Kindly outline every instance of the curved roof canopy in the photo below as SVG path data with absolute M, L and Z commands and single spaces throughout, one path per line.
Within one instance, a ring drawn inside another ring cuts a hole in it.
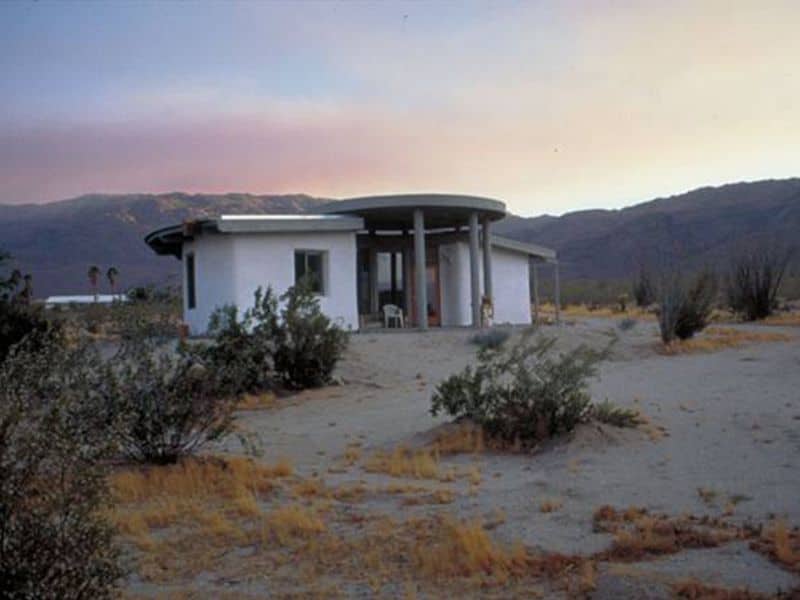
M 498 220 L 506 217 L 506 208 L 504 203 L 497 200 L 475 196 L 447 194 L 403 194 L 360 197 L 330 203 L 318 208 L 319 212 L 331 214 L 348 214 L 364 218 L 366 229 L 400 230 L 413 228 L 413 213 L 416 208 L 423 209 L 425 229 L 451 228 L 468 224 L 470 214 L 477 213 L 480 219 Z

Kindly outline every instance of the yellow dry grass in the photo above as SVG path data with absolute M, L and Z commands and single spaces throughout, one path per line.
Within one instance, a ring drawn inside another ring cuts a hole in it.
M 484 451 L 485 447 L 485 438 L 483 428 L 478 425 L 470 423 L 461 423 L 459 424 L 446 426 L 437 434 L 431 446 L 442 455 L 462 453 L 480 453 Z
M 237 410 L 262 410 L 275 408 L 277 399 L 274 393 L 270 392 L 266 392 L 258 394 L 244 394 L 237 404 Z
M 680 581 L 673 583 L 671 587 L 676 597 L 691 600 L 766 600 L 769 596 L 759 593 L 751 591 L 745 588 L 724 588 L 705 584 L 695 579 L 685 579 Z
M 800 326 L 800 312 L 782 312 L 771 315 L 759 323 L 766 325 L 781 326 Z
M 275 539 L 279 544 L 285 545 L 295 539 L 305 539 L 316 534 L 323 533 L 326 529 L 325 525 L 315 511 L 309 508 L 297 505 L 289 505 L 272 510 L 265 518 L 262 530 L 262 541 L 267 543 Z
M 386 474 L 395 477 L 406 477 L 420 479 L 440 479 L 438 452 L 434 449 L 421 449 L 413 450 L 402 445 L 389 452 L 379 451 L 372 455 L 364 464 L 364 469 L 368 472 Z
M 626 311 L 621 311 L 615 306 L 599 306 L 595 307 L 584 304 L 577 305 L 572 304 L 561 307 L 561 314 L 562 318 L 609 318 L 618 319 L 631 318 L 639 320 L 646 320 L 651 321 L 656 320 L 655 314 L 649 311 L 633 306 L 629 306 Z M 544 303 L 540 305 L 540 315 L 551 316 L 555 316 L 555 306 L 551 303 Z
M 788 569 L 800 572 L 800 528 L 789 528 L 785 520 L 779 519 L 764 528 L 760 538 L 751 544 L 752 549 L 765 555 Z
M 540 512 L 545 513 L 549 513 L 554 512 L 561 509 L 564 503 L 559 499 L 546 499 L 539 503 L 539 508 Z
M 785 333 L 769 332 L 759 332 L 727 327 L 712 327 L 707 329 L 698 336 L 687 340 L 676 340 L 667 345 L 659 343 L 656 348 L 661 354 L 672 355 L 713 352 L 729 348 L 735 348 L 754 343 L 781 342 L 790 341 L 793 337 Z

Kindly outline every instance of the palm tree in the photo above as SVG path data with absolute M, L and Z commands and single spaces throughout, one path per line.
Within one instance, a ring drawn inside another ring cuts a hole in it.
M 116 292 L 116 282 L 119 272 L 113 265 L 107 271 L 106 276 L 110 284 L 113 296 Z
M 91 265 L 88 271 L 88 277 L 90 281 L 91 286 L 93 291 L 96 303 L 98 300 L 98 279 L 101 271 L 97 265 Z

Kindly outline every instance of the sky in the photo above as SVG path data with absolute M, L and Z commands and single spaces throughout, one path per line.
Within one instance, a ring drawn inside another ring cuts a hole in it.
M 421 191 L 463 193 L 501 199 L 518 215 L 556 214 L 588 208 L 614 208 L 707 185 L 800 175 L 800 1 L 709 1 L 354 2 L 3 2 L 0 6 L 0 204 L 54 201 L 86 193 L 169 192 L 305 193 L 332 198 Z

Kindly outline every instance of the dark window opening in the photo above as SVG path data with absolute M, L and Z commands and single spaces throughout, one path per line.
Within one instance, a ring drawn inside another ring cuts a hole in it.
M 196 305 L 195 267 L 195 258 L 193 254 L 187 254 L 185 258 L 187 290 L 187 305 L 188 309 L 194 309 Z
M 303 251 L 299 250 L 295 252 L 295 284 L 299 284 L 304 283 L 310 286 L 311 292 L 322 295 L 325 293 L 324 260 L 324 252 L 318 251 Z

